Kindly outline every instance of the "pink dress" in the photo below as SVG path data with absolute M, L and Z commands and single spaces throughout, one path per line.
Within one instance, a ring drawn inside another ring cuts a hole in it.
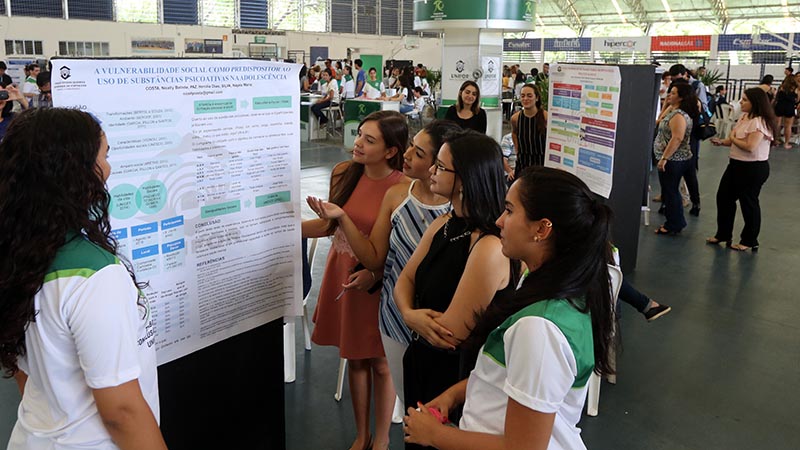
M 343 233 L 338 228 L 333 236 L 317 303 L 313 318 L 315 325 L 311 340 L 318 345 L 331 345 L 339 347 L 341 357 L 354 360 L 383 357 L 384 353 L 378 325 L 378 318 L 380 298 L 380 288 L 373 294 L 358 290 L 348 290 L 337 300 L 351 271 L 358 263 Z M 381 180 L 374 180 L 363 175 L 343 208 L 363 235 L 369 235 L 376 219 L 386 191 L 393 185 L 403 180 L 403 172 L 395 171 Z

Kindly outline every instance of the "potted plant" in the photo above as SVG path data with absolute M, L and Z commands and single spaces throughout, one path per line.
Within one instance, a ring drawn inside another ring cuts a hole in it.
M 431 95 L 435 98 L 433 99 L 439 98 L 439 95 L 436 95 L 437 92 L 440 92 L 442 76 L 441 70 L 427 70 L 427 74 L 426 78 L 431 88 Z

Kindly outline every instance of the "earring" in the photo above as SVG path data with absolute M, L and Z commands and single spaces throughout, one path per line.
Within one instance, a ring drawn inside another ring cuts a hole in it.
M 533 240 L 535 241 L 533 242 L 538 242 L 540 241 L 540 237 L 539 236 L 535 236 Z

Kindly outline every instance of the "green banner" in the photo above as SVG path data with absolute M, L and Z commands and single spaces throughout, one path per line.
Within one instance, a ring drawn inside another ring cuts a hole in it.
M 382 80 L 383 72 L 383 55 L 365 55 L 363 54 L 358 57 L 363 61 L 363 66 L 362 68 L 365 72 L 367 79 L 369 79 L 368 72 L 371 67 L 375 67 L 377 74 L 377 80 Z
M 344 103 L 344 144 L 345 148 L 352 148 L 358 132 L 358 126 L 361 121 L 371 113 L 381 110 L 381 103 L 373 101 L 349 100 Z
M 443 21 L 454 20 L 501 20 L 533 22 L 535 15 L 535 0 L 487 0 L 450 0 L 430 0 L 426 2 L 414 2 L 414 16 L 415 22 Z

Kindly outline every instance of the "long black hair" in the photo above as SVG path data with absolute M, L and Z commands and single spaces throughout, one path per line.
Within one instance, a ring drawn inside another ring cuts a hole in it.
M 17 358 L 25 355 L 25 331 L 29 322 L 35 320 L 34 300 L 57 253 L 71 234 L 84 238 L 111 254 L 116 254 L 117 244 L 111 236 L 108 210 L 110 200 L 101 171 L 96 162 L 103 133 L 101 127 L 91 115 L 74 109 L 48 108 L 26 110 L 12 121 L 0 145 L 0 365 L 8 377 L 18 372 Z M 128 265 L 132 280 L 136 281 Z
M 457 123 L 449 120 L 442 119 L 438 119 L 431 122 L 423 128 L 431 141 L 433 148 L 432 156 L 435 160 L 441 147 L 446 141 L 446 140 L 459 133 L 463 130 Z
M 746 89 L 744 94 L 751 104 L 751 110 L 748 114 L 748 118 L 762 118 L 766 124 L 772 131 L 774 136 L 779 136 L 780 129 L 777 118 L 768 96 L 763 90 L 757 87 Z
M 551 256 L 537 269 L 530 273 L 510 300 L 503 302 L 492 302 L 478 321 L 469 339 L 472 346 L 482 344 L 491 331 L 513 314 L 525 307 L 537 302 L 550 299 L 565 299 L 578 309 L 591 315 L 594 345 L 595 371 L 600 374 L 614 373 L 608 362 L 608 354 L 613 342 L 612 331 L 613 317 L 607 265 L 610 255 L 610 230 L 612 215 L 610 208 L 599 201 L 582 180 L 562 170 L 542 167 L 529 167 L 515 182 L 519 189 L 522 205 L 529 220 L 549 219 L 552 223 L 551 242 Z
M 401 170 L 403 161 L 403 151 L 407 147 L 409 139 L 407 120 L 404 115 L 396 111 L 376 111 L 365 117 L 359 124 L 358 130 L 367 122 L 376 121 L 382 135 L 386 148 L 396 147 L 397 151 L 394 157 L 388 160 L 388 164 L 392 169 Z M 364 164 L 351 161 L 346 169 L 331 180 L 332 187 L 329 201 L 341 207 L 347 202 L 355 189 L 364 171 Z M 331 233 L 336 229 L 338 222 L 332 219 L 327 231 Z
M 462 199 L 463 214 L 469 229 L 476 229 L 483 233 L 498 236 L 500 231 L 495 222 L 504 210 L 506 188 L 501 149 L 494 139 L 473 130 L 465 130 L 446 139 L 452 156 L 454 169 L 461 181 L 463 198 Z

